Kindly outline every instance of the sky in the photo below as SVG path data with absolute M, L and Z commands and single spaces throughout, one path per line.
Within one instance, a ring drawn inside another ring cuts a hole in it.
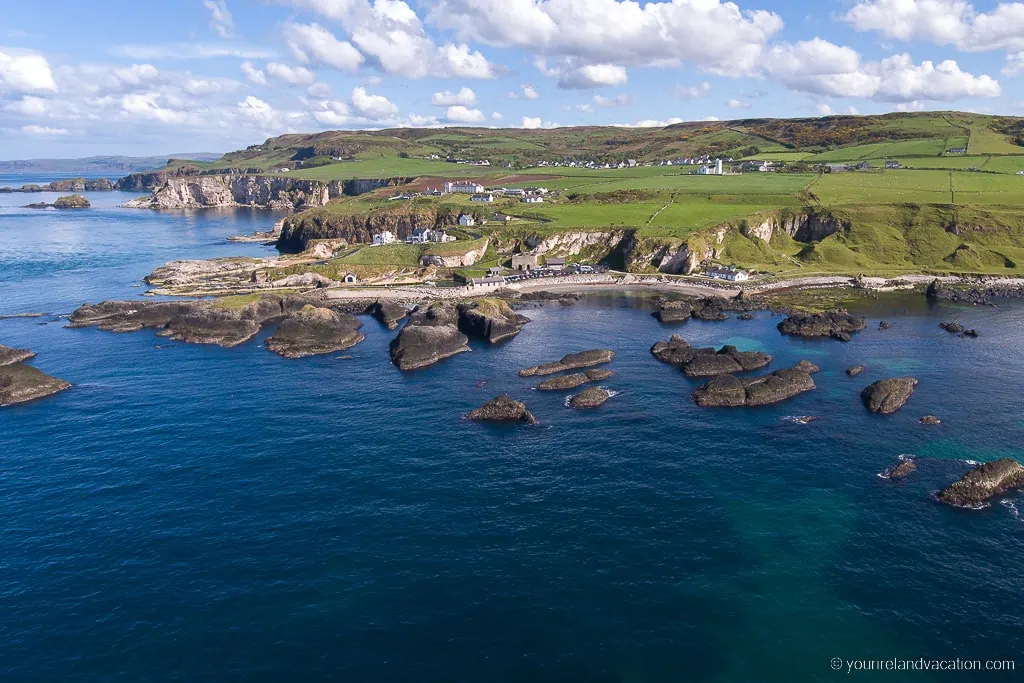
M 462 126 L 533 128 L 581 125 L 655 126 L 684 121 L 770 117 L 803 117 L 943 109 L 1024 115 L 1024 2 L 973 4 L 959 0 L 824 0 L 812 3 L 789 0 L 664 0 L 639 3 L 617 0 L 172 0 L 166 2 L 51 0 L 41 3 L 5 1 L 0 18 L 0 159 L 85 156 L 95 154 L 152 155 L 189 152 L 227 152 L 285 133 L 341 129 Z

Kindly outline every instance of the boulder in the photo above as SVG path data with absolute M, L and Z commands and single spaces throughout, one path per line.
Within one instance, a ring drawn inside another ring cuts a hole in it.
M 553 377 L 536 386 L 537 389 L 543 391 L 563 390 L 572 389 L 593 381 L 600 381 L 610 378 L 614 374 L 611 370 L 596 369 L 592 369 L 584 372 L 567 374 Z
M 888 479 L 899 479 L 904 478 L 914 472 L 917 468 L 915 461 L 910 459 L 900 461 L 900 462 L 884 471 L 881 476 Z
M 855 377 L 863 373 L 866 368 L 862 365 L 858 365 L 850 367 L 846 370 L 846 374 L 851 377 Z
M 1012 459 L 1004 458 L 976 466 L 959 480 L 942 490 L 936 497 L 940 501 L 954 506 L 976 508 L 984 506 L 989 500 L 1008 491 L 1024 487 L 1024 466 Z
M 820 367 L 813 363 L 807 360 L 801 360 L 795 366 L 794 364 L 794 369 L 804 372 L 808 374 L 812 374 L 816 373 L 820 371 Z
M 729 316 L 725 313 L 722 306 L 723 302 L 720 298 L 708 297 L 699 301 L 692 309 L 691 315 L 693 318 L 705 321 L 722 321 L 727 320 Z
M 738 320 L 748 321 L 753 320 L 755 316 L 750 312 L 744 312 L 737 316 Z
M 452 305 L 433 304 L 426 308 L 418 307 L 410 316 L 410 320 L 390 344 L 391 361 L 402 370 L 411 370 L 426 367 L 447 358 L 469 350 L 468 337 L 458 330 L 458 313 Z
M 887 330 L 892 328 L 892 323 L 883 320 L 879 322 L 878 329 L 881 330 Z
M 25 349 L 18 349 L 0 345 L 0 367 L 22 362 L 31 358 L 35 355 L 32 351 Z
M 48 375 L 34 367 L 21 362 L 0 366 L 0 406 L 5 406 L 23 403 L 52 395 L 71 387 L 70 383 Z
M 891 414 L 898 410 L 908 401 L 918 383 L 914 377 L 900 377 L 876 381 L 863 390 L 861 396 L 865 405 L 870 411 L 885 414 Z
M 489 401 L 467 415 L 468 420 L 496 422 L 500 421 L 519 421 L 534 425 L 537 421 L 523 403 L 513 399 L 506 394 L 502 394 Z
M 274 335 L 268 338 L 264 344 L 267 349 L 287 358 L 295 358 L 335 352 L 349 348 L 365 339 L 364 335 L 358 331 L 362 324 L 353 316 L 330 309 L 307 305 L 301 310 L 291 313 L 282 321 Z
M 335 284 L 333 280 L 317 273 L 307 272 L 309 273 L 295 274 L 270 282 L 273 287 L 284 288 L 324 288 L 329 287 Z
M 693 308 L 688 304 L 684 302 L 673 301 L 662 304 L 659 309 L 652 314 L 663 324 L 676 324 L 686 322 L 691 316 Z
M 460 330 L 468 335 L 484 339 L 490 343 L 496 343 L 513 337 L 519 333 L 525 324 L 529 322 L 529 318 L 515 313 L 507 303 L 501 299 L 483 298 L 458 305 L 459 318 L 458 325 Z
M 782 334 L 805 337 L 830 337 L 844 341 L 849 341 L 851 334 L 862 330 L 867 326 L 864 317 L 852 315 L 843 311 L 830 311 L 832 312 L 810 314 L 806 313 L 794 313 L 778 324 L 778 329 Z
M 595 408 L 601 406 L 610 398 L 611 394 L 607 390 L 597 387 L 590 387 L 571 397 L 569 404 L 570 407 L 578 409 Z
M 726 407 L 757 406 L 774 404 L 815 388 L 815 384 L 809 372 L 796 367 L 779 370 L 764 376 L 741 378 L 730 375 L 723 375 L 714 378 L 693 392 L 693 400 L 699 405 L 705 407 Z
M 560 360 L 540 365 L 522 369 L 518 373 L 520 377 L 542 376 L 570 370 L 590 367 L 610 362 L 616 354 L 610 350 L 589 350 L 563 356 Z
M 389 301 L 383 301 L 378 300 L 368 307 L 367 312 L 380 322 L 384 324 L 388 329 L 393 330 L 397 328 L 402 320 L 408 316 L 409 311 L 404 305 Z
M 772 359 L 770 355 L 757 351 L 739 351 L 735 346 L 727 345 L 717 350 L 712 347 L 692 347 L 685 339 L 678 335 L 674 335 L 666 342 L 658 341 L 651 348 L 651 353 L 660 361 L 679 366 L 688 377 L 706 377 L 750 371 L 762 368 L 768 365 Z
M 959 334 L 964 332 L 965 328 L 961 324 L 954 322 L 948 322 L 944 321 L 939 324 L 940 327 L 946 331 L 952 334 Z
M 975 329 L 965 329 L 960 336 L 964 337 L 973 338 L 978 338 L 980 335 L 979 331 Z
M 926 415 L 919 418 L 919 423 L 923 425 L 937 425 L 942 423 L 941 419 L 936 416 L 932 415 Z
M 59 209 L 79 209 L 90 208 L 91 206 L 90 202 L 83 196 L 78 194 L 74 194 L 60 197 L 54 202 L 53 207 Z

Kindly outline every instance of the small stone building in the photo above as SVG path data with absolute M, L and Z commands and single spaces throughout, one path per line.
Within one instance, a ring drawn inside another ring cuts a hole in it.
M 532 253 L 520 253 L 512 255 L 512 266 L 513 270 L 528 271 L 538 268 L 538 262 L 537 255 Z

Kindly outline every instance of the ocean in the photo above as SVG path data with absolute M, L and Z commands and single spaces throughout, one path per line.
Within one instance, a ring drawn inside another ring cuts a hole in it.
M 419 372 L 402 373 L 389 363 L 387 346 L 394 333 L 365 317 L 364 342 L 340 354 L 288 361 L 262 348 L 269 331 L 234 349 L 169 342 L 150 331 L 126 334 L 66 329 L 63 316 L 82 303 L 141 296 L 140 278 L 168 259 L 273 254 L 267 246 L 225 243 L 226 236 L 269 228 L 278 217 L 266 212 L 158 213 L 117 208 L 130 194 L 89 193 L 94 208 L 74 213 L 16 208 L 47 195 L 0 194 L 0 315 L 40 311 L 45 317 L 0 319 L 0 343 L 36 350 L 35 366 L 76 385 L 60 395 L 0 411 L 0 681 L 338 681 L 811 682 L 845 677 L 847 662 L 878 660 L 1016 660 L 1017 673 L 923 671 L 849 674 L 919 681 L 1018 680 L 1024 663 L 1024 530 L 1019 493 L 978 512 L 936 504 L 931 493 L 965 473 L 969 461 L 1024 457 L 1024 306 L 967 307 L 896 294 L 863 305 L 870 326 L 850 343 L 782 337 L 772 315 L 662 327 L 641 293 L 591 294 L 574 306 L 549 305 L 523 311 L 532 321 L 517 338 L 493 347 L 473 341 L 471 351 Z M 648 347 L 675 332 L 697 345 L 733 344 L 774 354 L 773 369 L 807 358 L 821 366 L 816 390 L 775 406 L 757 409 L 699 409 L 688 396 L 700 383 L 653 359 Z M 517 369 L 588 348 L 613 348 L 615 376 L 600 384 L 617 392 L 600 410 L 573 411 L 560 392 L 536 392 Z M 876 379 L 910 374 L 921 381 L 907 406 L 890 417 L 868 414 L 858 391 Z M 539 425 L 489 426 L 464 421 L 466 412 L 503 391 L 525 401 Z M 901 456 L 917 458 L 918 472 L 898 482 L 876 476 Z M 943 319 L 980 329 L 981 339 L 963 339 L 938 329 Z M 916 423 L 926 413 L 944 419 L 937 427 Z M 856 363 L 868 369 L 855 379 L 843 371 Z M 0 177 L 0 185 L 39 181 Z

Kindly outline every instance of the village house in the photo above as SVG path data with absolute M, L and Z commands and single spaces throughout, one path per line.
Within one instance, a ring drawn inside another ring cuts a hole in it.
M 461 214 L 458 218 L 458 224 L 463 227 L 472 227 L 476 225 L 476 222 L 473 216 L 469 214 Z
M 748 281 L 749 275 L 744 271 L 737 269 L 735 264 L 727 267 L 710 265 L 705 268 L 705 276 L 710 278 L 731 281 Z
M 457 181 L 453 182 L 446 182 L 444 186 L 444 193 L 455 193 L 478 194 L 483 193 L 486 188 L 478 183 L 469 181 Z
M 506 284 L 505 278 L 500 276 L 493 276 L 495 277 L 475 278 L 469 280 L 469 287 L 473 289 L 498 289 Z
M 947 153 L 952 154 L 966 154 L 968 148 L 964 147 L 952 147 L 947 150 Z
M 522 197 L 520 201 L 523 203 L 544 203 L 544 197 L 537 195 L 528 195 Z
M 395 235 L 389 231 L 385 231 L 373 234 L 373 245 L 378 246 L 391 244 L 396 241 Z
M 491 194 L 476 194 L 470 197 L 470 202 L 485 203 L 490 203 L 494 201 L 494 196 Z
M 708 164 L 704 164 L 699 167 L 696 174 L 703 175 L 723 175 L 723 163 L 721 159 L 716 159 L 713 165 Z
M 899 169 L 902 167 L 900 161 L 893 159 L 885 159 L 885 169 Z
M 432 231 L 428 228 L 418 227 L 413 229 L 408 240 L 408 243 L 415 244 L 423 244 L 429 241 L 430 234 Z
M 511 221 L 513 217 L 507 214 L 498 212 L 492 215 L 492 220 L 499 222 L 504 222 L 506 223 Z
M 538 268 L 538 262 L 537 255 L 533 253 L 520 253 L 518 254 L 514 254 L 511 261 L 513 270 L 528 271 Z
M 342 282 L 346 284 L 352 284 L 357 282 L 358 280 L 357 276 L 352 272 L 346 272 L 342 278 Z
M 501 267 L 491 267 L 487 269 L 487 277 L 495 277 L 500 276 L 504 273 L 504 269 Z

